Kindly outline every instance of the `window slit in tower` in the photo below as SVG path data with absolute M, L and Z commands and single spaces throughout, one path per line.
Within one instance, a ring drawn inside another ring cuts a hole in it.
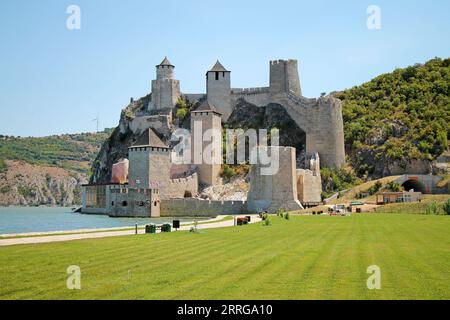
M 215 72 L 215 80 L 219 80 L 219 72 Z

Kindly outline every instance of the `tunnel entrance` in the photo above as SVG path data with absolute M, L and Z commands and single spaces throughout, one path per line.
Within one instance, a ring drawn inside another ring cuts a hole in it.
M 420 181 L 416 180 L 406 180 L 402 185 L 405 191 L 409 191 L 412 189 L 416 192 L 420 192 L 423 194 L 427 193 L 426 192 L 426 188 L 425 187 Z

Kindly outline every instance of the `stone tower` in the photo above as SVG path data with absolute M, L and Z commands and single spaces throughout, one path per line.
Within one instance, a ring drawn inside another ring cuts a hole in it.
M 221 63 L 218 60 L 213 67 L 206 74 L 206 81 L 207 99 L 210 105 L 214 106 L 218 112 L 222 114 L 222 120 L 226 122 L 232 111 L 231 104 L 231 89 L 230 76 L 231 72 L 225 69 Z
M 193 164 L 197 165 L 198 171 L 199 182 L 208 186 L 216 185 L 220 183 L 219 178 L 222 161 L 222 136 L 221 113 L 216 110 L 207 100 L 200 107 L 191 113 L 191 145 L 192 151 L 191 155 Z
M 164 199 L 168 198 L 169 193 L 168 191 L 170 175 L 171 159 L 171 155 L 170 148 L 161 141 L 154 131 L 151 128 L 144 131 L 134 144 L 129 149 L 129 184 L 130 188 L 141 189 L 159 189 L 161 198 Z
M 173 66 L 165 56 L 163 61 L 158 65 L 156 67 L 156 71 L 157 79 L 152 81 L 152 93 L 151 100 L 148 107 L 149 110 L 155 110 L 172 109 L 181 95 L 180 90 L 180 84 L 179 80 L 174 80 L 174 64 Z
M 278 60 L 270 61 L 270 92 L 273 94 L 281 93 L 290 92 L 300 97 L 302 95 L 301 90 L 298 69 L 298 64 L 297 60 L 290 59 L 288 60 Z
M 269 175 L 262 174 L 262 168 L 267 167 L 259 163 L 251 166 L 250 173 L 250 189 L 248 195 L 248 209 L 252 212 L 268 211 L 270 213 L 275 213 L 279 208 L 290 211 L 304 209 L 298 199 L 297 188 L 296 159 L 296 150 L 292 147 L 270 146 L 264 148 L 263 152 L 268 149 L 270 155 L 274 156 L 274 152 L 278 152 L 278 170 Z
M 297 191 L 299 201 L 303 204 L 308 203 L 317 203 L 322 201 L 322 184 L 320 168 L 320 163 L 319 154 L 315 153 L 307 163 L 308 167 L 307 169 L 297 169 Z

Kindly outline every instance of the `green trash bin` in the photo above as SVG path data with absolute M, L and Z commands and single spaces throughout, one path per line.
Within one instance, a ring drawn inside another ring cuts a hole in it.
M 149 233 L 154 234 L 156 233 L 156 225 L 154 224 L 148 224 L 150 225 L 146 225 L 145 228 L 145 233 Z
M 171 232 L 171 225 L 167 223 L 165 225 L 164 223 L 161 227 L 161 232 Z

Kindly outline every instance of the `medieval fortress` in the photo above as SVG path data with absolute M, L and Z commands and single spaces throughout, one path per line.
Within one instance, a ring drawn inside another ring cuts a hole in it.
M 175 79 L 173 66 L 166 57 L 156 68 L 156 79 L 152 81 L 150 101 L 146 109 L 138 112 L 129 125 L 133 133 L 139 136 L 128 149 L 128 159 L 124 159 L 113 165 L 111 183 L 84 185 L 82 213 L 103 214 L 113 216 L 146 217 L 173 216 L 188 216 L 253 213 L 261 211 L 274 212 L 279 209 L 292 210 L 302 209 L 304 204 L 320 202 L 322 189 L 320 166 L 339 168 L 345 163 L 343 123 L 341 101 L 330 96 L 323 96 L 317 99 L 309 99 L 302 96 L 297 64 L 297 60 L 278 60 L 270 62 L 270 79 L 268 87 L 248 88 L 231 88 L 231 73 L 218 61 L 206 74 L 206 94 L 190 94 L 180 92 L 180 81 Z M 252 164 L 248 178 L 250 187 L 246 201 L 212 201 L 197 197 L 202 188 L 221 184 L 222 154 L 222 124 L 227 122 L 237 103 L 242 100 L 259 108 L 272 104 L 281 105 L 306 136 L 306 163 L 302 168 L 296 169 L 296 148 L 284 146 L 269 146 L 264 149 L 269 154 L 279 154 L 278 170 L 272 175 L 262 174 L 265 164 Z M 174 162 L 176 152 L 159 137 L 168 136 L 176 129 L 172 114 L 179 99 L 195 102 L 197 107 L 190 112 L 192 164 Z M 204 142 L 204 136 L 208 130 L 216 132 L 218 137 L 211 137 L 210 142 Z M 195 161 L 206 153 L 214 160 L 210 162 Z

